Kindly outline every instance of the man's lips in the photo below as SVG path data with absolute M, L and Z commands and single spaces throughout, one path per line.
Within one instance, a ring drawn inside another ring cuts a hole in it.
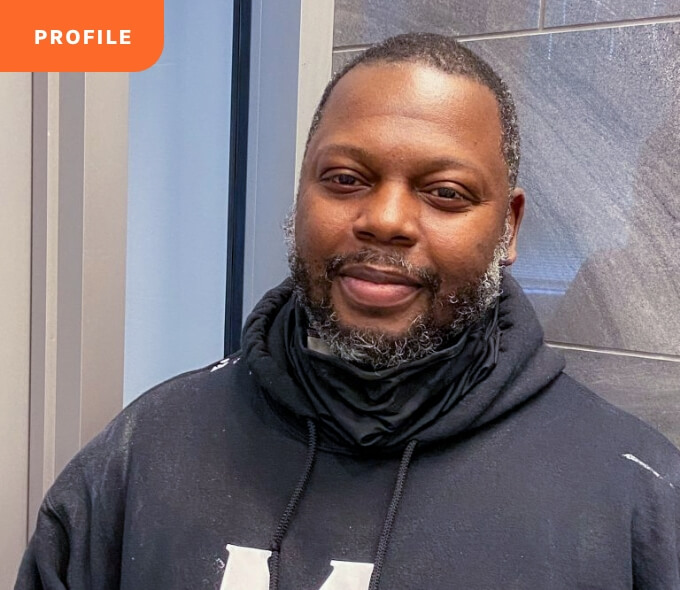
M 339 271 L 339 282 L 343 294 L 353 306 L 372 308 L 394 308 L 410 303 L 411 299 L 415 297 L 422 285 L 413 278 L 390 269 L 384 269 L 368 265 L 348 265 Z
M 416 280 L 402 273 L 391 269 L 382 269 L 376 266 L 355 264 L 353 265 L 348 265 L 341 269 L 339 273 L 342 276 L 346 276 L 378 284 L 395 285 L 402 285 L 414 287 L 421 287 L 420 283 Z

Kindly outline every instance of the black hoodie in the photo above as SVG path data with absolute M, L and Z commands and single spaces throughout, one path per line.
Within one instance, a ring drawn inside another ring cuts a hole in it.
M 381 441 L 341 436 L 301 384 L 308 382 L 286 355 L 285 313 L 290 313 L 290 287 L 286 284 L 266 294 L 246 323 L 243 351 L 207 368 L 177 377 L 151 390 L 128 407 L 70 463 L 47 494 L 15 588 L 121 589 L 322 590 L 366 590 L 370 587 L 391 590 L 602 589 L 679 590 L 680 454 L 667 440 L 640 421 L 611 406 L 562 373 L 562 360 L 542 343 L 542 333 L 529 304 L 514 281 L 506 277 L 498 314 L 500 338 L 495 362 L 481 380 L 412 429 L 406 440 L 397 432 Z

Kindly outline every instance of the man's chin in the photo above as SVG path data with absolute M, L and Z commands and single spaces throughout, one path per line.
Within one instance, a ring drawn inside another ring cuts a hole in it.
M 431 318 L 416 314 L 402 319 L 373 317 L 343 309 L 316 307 L 306 308 L 312 329 L 334 355 L 349 362 L 376 370 L 389 368 L 424 357 L 436 351 L 443 343 L 443 331 L 433 329 Z
M 373 310 L 357 310 L 349 309 L 341 305 L 333 304 L 336 327 L 344 332 L 369 332 L 387 339 L 396 339 L 408 337 L 411 327 L 420 321 L 425 313 L 425 310 L 408 310 L 395 313 L 378 308 Z
M 390 324 L 386 325 L 380 322 L 368 322 L 346 321 L 340 318 L 336 324 L 338 331 L 346 334 L 353 333 L 371 334 L 373 336 L 380 339 L 393 341 L 405 339 L 410 336 L 409 327 L 413 325 L 413 321 L 405 325 L 396 325 Z
M 357 365 L 377 370 L 381 370 L 398 366 L 404 363 L 422 358 L 436 351 L 441 346 L 441 340 L 432 338 L 430 334 L 425 331 L 410 331 L 404 334 L 391 335 L 385 332 L 348 326 L 344 328 L 335 323 L 334 325 L 317 326 L 319 336 L 334 356 Z

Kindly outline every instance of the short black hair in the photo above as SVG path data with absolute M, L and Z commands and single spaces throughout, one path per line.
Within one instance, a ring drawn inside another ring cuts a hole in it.
M 391 37 L 369 48 L 354 58 L 335 74 L 326 87 L 313 117 L 307 140 L 307 147 L 319 127 L 327 101 L 338 82 L 349 72 L 357 66 L 381 63 L 411 63 L 427 65 L 449 74 L 462 76 L 473 80 L 489 88 L 495 96 L 498 106 L 502 132 L 501 150 L 508 169 L 508 179 L 511 189 L 516 186 L 520 157 L 520 136 L 515 103 L 505 82 L 498 76 L 487 62 L 451 37 L 429 33 L 408 33 Z

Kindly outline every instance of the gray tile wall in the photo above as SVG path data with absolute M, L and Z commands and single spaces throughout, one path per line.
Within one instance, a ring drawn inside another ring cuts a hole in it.
M 538 27 L 540 12 L 540 0 L 477 0 L 473 2 L 462 2 L 458 0 L 437 0 L 426 2 L 415 2 L 411 0 L 335 0 L 334 46 L 343 47 L 376 42 L 390 36 L 407 31 L 418 32 L 424 31 L 454 35 L 470 35 L 493 31 L 512 31 Z
M 621 21 L 629 19 L 644 19 L 658 17 L 677 16 L 680 12 L 680 0 L 546 0 L 545 19 L 546 26 L 554 26 Z
M 336 0 L 334 67 L 336 71 L 367 44 L 401 32 L 425 30 L 455 34 L 491 63 L 510 85 L 518 104 L 523 143 L 520 183 L 528 192 L 528 208 L 520 236 L 520 258 L 512 270 L 538 310 L 548 341 L 565 348 L 569 372 L 603 396 L 654 425 L 680 446 L 680 171 L 680 0 L 486 0 L 473 3 L 459 0 L 429 0 L 422 2 L 375 0 Z

